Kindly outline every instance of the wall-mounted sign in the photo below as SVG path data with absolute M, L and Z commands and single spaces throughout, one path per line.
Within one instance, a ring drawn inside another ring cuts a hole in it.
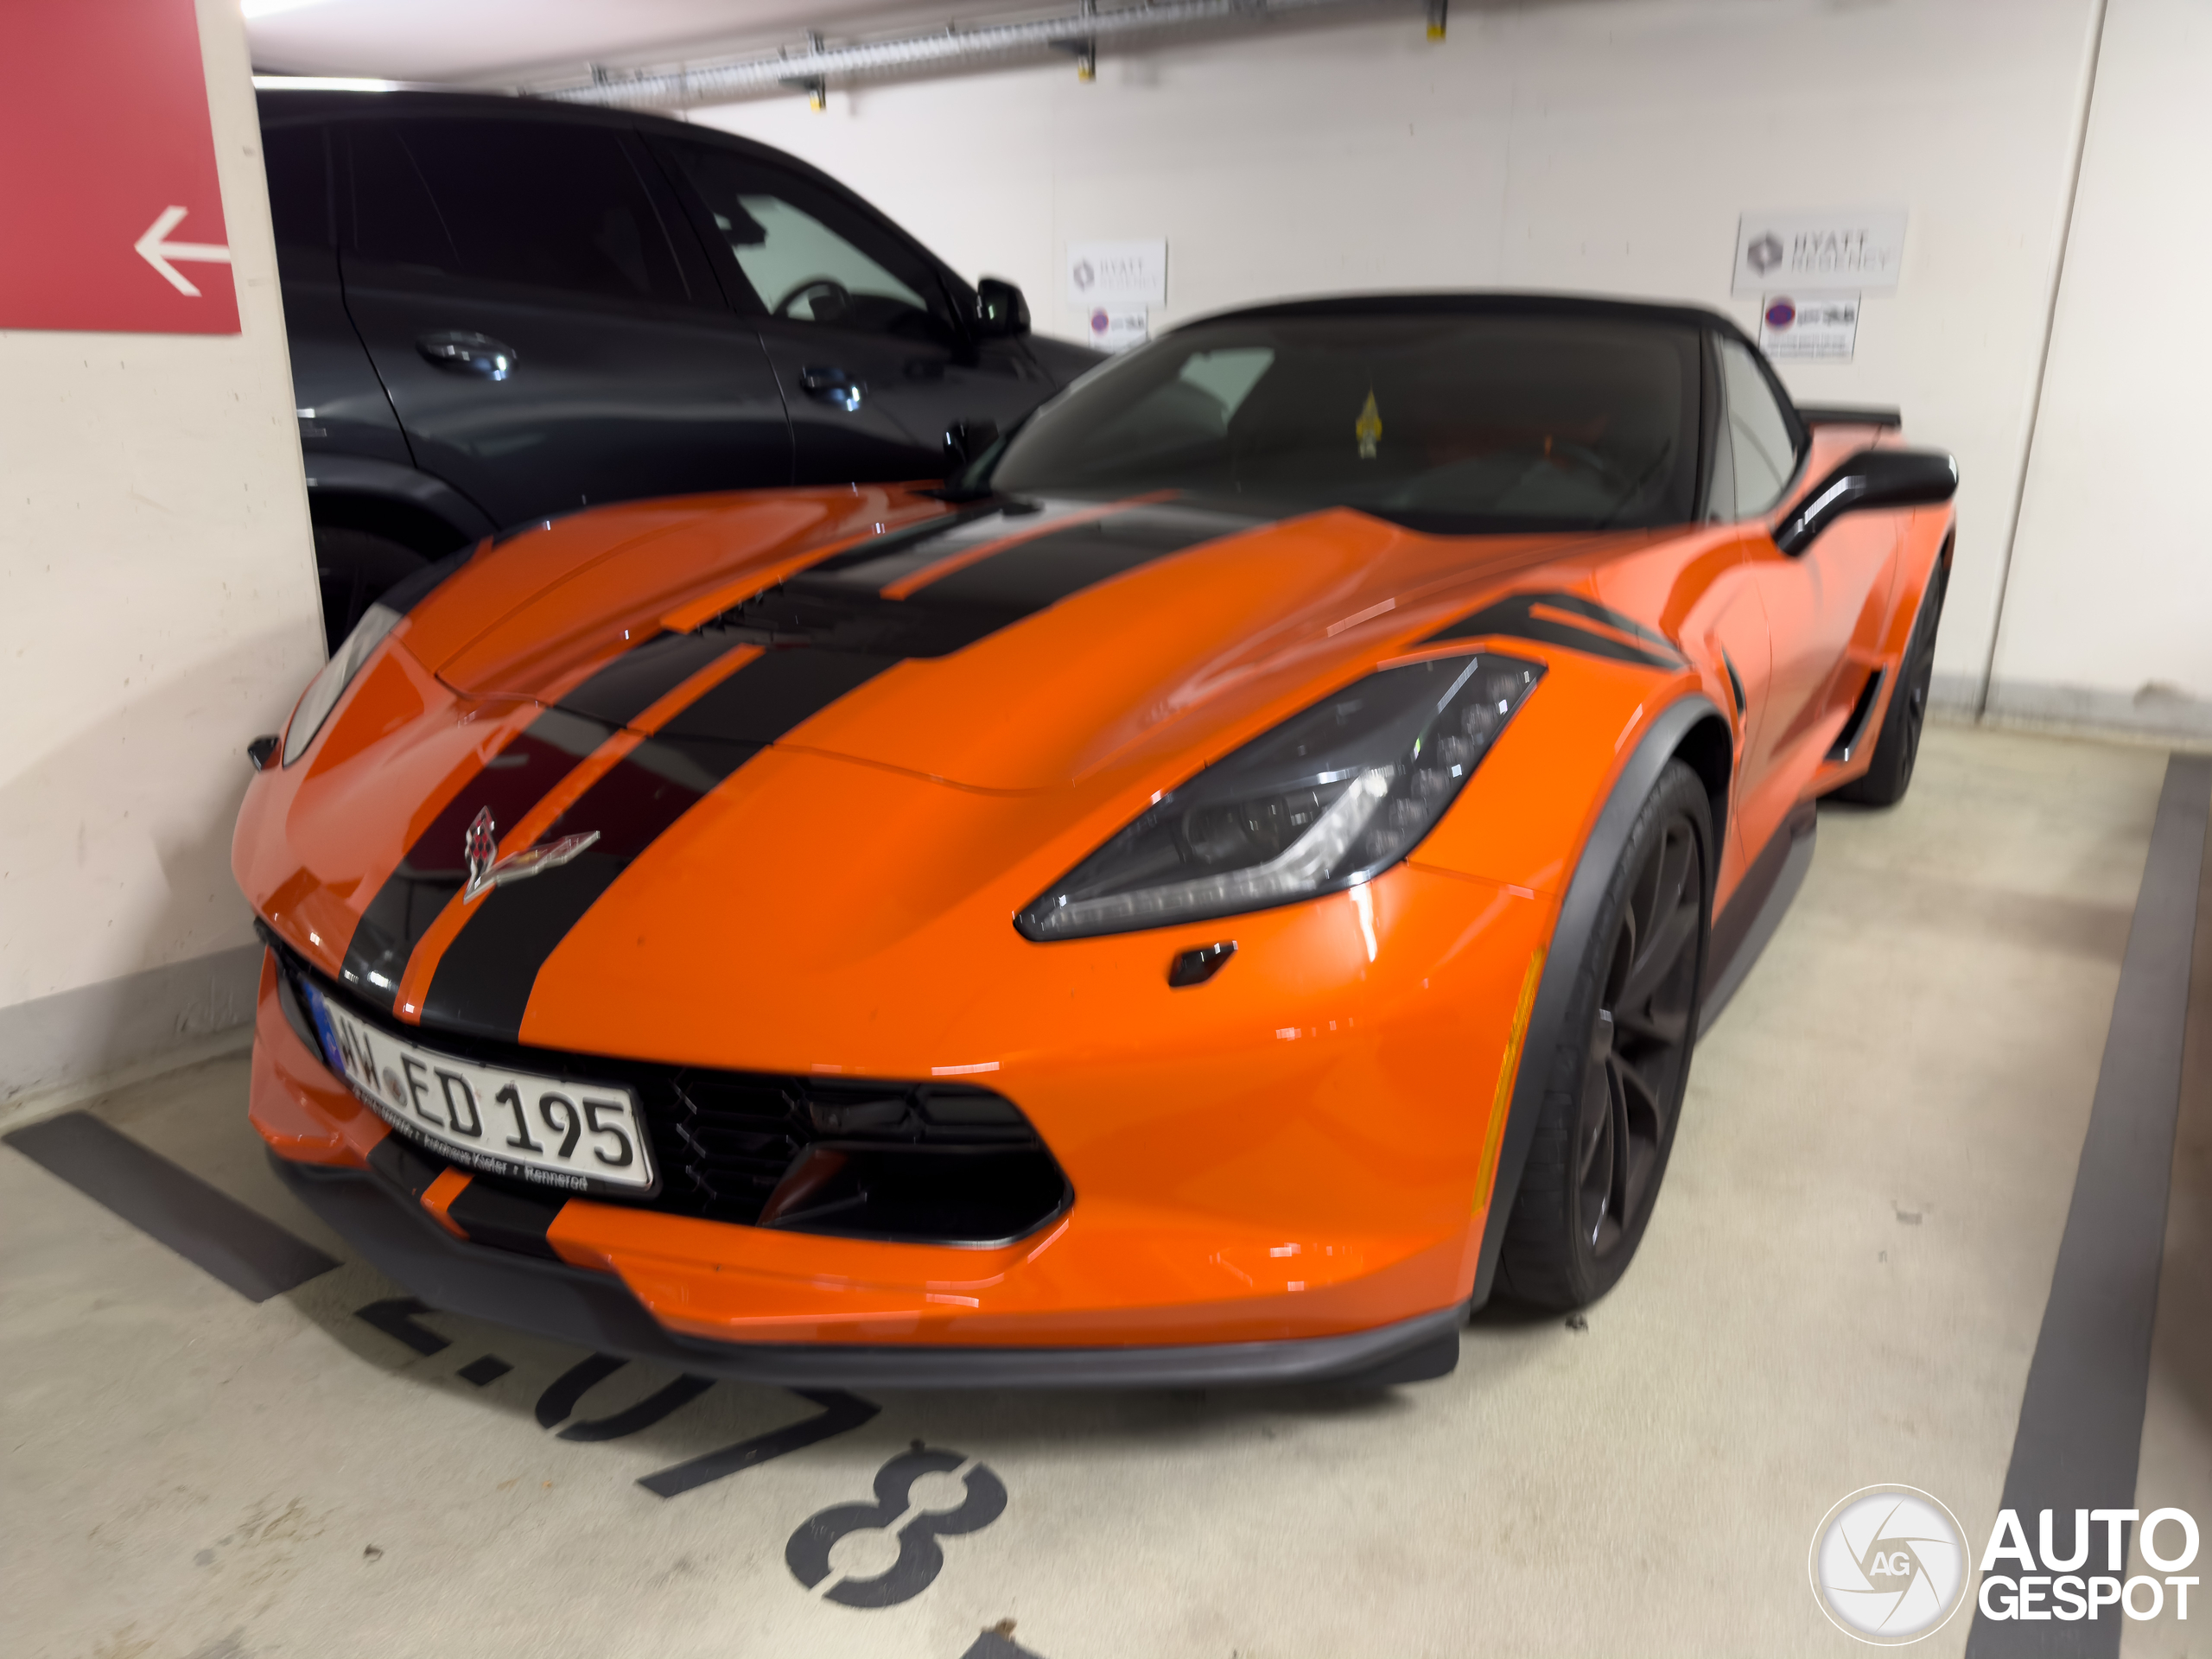
M 1770 293 L 1788 287 L 1886 292 L 1895 289 L 1901 264 L 1908 215 L 1902 210 L 1824 213 L 1745 213 L 1740 217 L 1732 291 L 1738 296 Z
M 100 0 L 100 4 L 33 3 L 9 8 L 0 63 L 0 328 L 230 334 L 239 329 L 194 0 Z
M 1071 243 L 1067 247 L 1066 282 L 1069 302 L 1080 308 L 1163 304 L 1166 296 L 1166 242 L 1163 240 Z
M 1758 340 L 1760 348 L 1772 360 L 1850 361 L 1853 356 L 1859 307 L 1859 294 L 1767 294 L 1763 300 Z
M 1090 308 L 1086 320 L 1090 343 L 1096 348 L 1110 353 L 1143 343 L 1148 337 L 1148 310 L 1143 306 L 1099 306 Z

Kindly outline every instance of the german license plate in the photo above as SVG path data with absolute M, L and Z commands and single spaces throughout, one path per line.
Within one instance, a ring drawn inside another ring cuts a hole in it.
M 571 1190 L 651 1191 L 657 1182 L 635 1094 L 626 1087 L 486 1066 L 417 1045 L 358 1019 L 310 985 L 302 987 L 329 1065 L 389 1124 L 465 1167 L 520 1178 Z

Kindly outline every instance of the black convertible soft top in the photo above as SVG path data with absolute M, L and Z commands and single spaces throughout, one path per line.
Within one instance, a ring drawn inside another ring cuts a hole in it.
M 1236 308 L 1192 320 L 1193 323 L 1213 323 L 1229 320 L 1337 316 L 1474 315 L 1514 313 L 1535 315 L 1597 316 L 1705 328 L 1734 337 L 1756 351 L 1757 345 L 1732 317 L 1709 308 L 1533 291 L 1438 290 L 1325 296 Z M 1902 428 L 1901 410 L 1891 406 L 1799 405 L 1791 404 L 1803 425 L 1866 425 L 1891 429 Z M 1776 391 L 1787 394 L 1777 379 Z
M 1602 318 L 1712 329 L 1745 339 L 1738 323 L 1722 313 L 1705 308 L 1554 293 L 1483 290 L 1438 290 L 1343 295 L 1274 302 L 1210 314 L 1192 323 L 1217 323 L 1224 321 L 1344 316 L 1401 316 L 1510 314 Z

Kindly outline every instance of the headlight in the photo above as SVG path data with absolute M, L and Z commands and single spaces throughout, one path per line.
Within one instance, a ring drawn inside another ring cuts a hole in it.
M 1467 654 L 1430 659 L 1370 675 L 1233 753 L 1166 796 L 1015 917 L 1017 928 L 1033 941 L 1063 939 L 1166 925 L 1274 906 L 1353 886 L 1404 858 L 1437 822 L 1544 671 L 1541 665 L 1501 656 Z
M 312 741 L 342 694 L 378 644 L 401 620 L 401 613 L 379 603 L 372 605 L 364 613 L 353 632 L 309 683 L 301 697 L 287 728 L 282 760 L 286 767 L 294 763 Z

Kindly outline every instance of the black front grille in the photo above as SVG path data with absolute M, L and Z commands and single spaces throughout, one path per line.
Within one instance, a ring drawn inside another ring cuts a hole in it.
M 423 1027 L 403 1033 L 277 943 L 282 966 L 372 1027 L 485 1066 L 621 1084 L 636 1091 L 662 1178 L 660 1192 L 648 1198 L 597 1192 L 594 1200 L 777 1230 L 915 1242 L 980 1245 L 1009 1241 L 1033 1231 L 1065 1211 L 1072 1197 L 1063 1173 L 1016 1105 L 995 1092 L 969 1086 L 822 1078 L 686 1067 L 507 1044 Z M 549 1189 L 524 1180 L 479 1173 L 476 1181 L 543 1198 Z

